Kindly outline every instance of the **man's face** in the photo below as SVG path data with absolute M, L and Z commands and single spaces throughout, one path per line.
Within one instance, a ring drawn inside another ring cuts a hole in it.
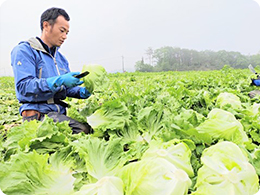
M 69 22 L 62 16 L 58 16 L 55 23 L 52 25 L 51 25 L 47 22 L 45 30 L 46 30 L 45 37 L 45 43 L 50 47 L 56 46 L 60 47 L 63 43 L 67 37 L 67 35 L 69 31 Z

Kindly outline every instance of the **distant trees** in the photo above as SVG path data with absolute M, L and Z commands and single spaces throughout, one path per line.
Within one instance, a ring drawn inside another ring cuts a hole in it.
M 216 52 L 211 50 L 199 51 L 186 49 L 182 49 L 178 47 L 173 47 L 167 46 L 154 50 L 150 47 L 146 50 L 147 62 L 145 62 L 143 58 L 135 64 L 136 71 L 145 72 L 173 71 L 198 70 L 212 70 L 221 69 L 224 65 L 228 65 L 234 68 L 247 68 L 248 65 L 251 64 L 255 66 L 260 64 L 260 54 L 252 55 L 243 55 L 238 52 L 221 50 Z
M 135 67 L 136 71 L 145 72 L 153 72 L 154 71 L 154 67 L 153 66 L 149 64 L 145 64 L 143 59 L 143 57 L 141 61 L 137 61 L 135 65 Z

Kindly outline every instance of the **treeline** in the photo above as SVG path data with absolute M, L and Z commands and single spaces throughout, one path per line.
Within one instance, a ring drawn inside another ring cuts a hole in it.
M 216 70 L 221 69 L 224 65 L 228 65 L 234 68 L 247 68 L 249 64 L 252 64 L 253 66 L 260 65 L 260 54 L 252 55 L 243 55 L 239 52 L 228 51 L 222 50 L 216 52 L 211 50 L 199 51 L 187 49 L 182 49 L 177 47 L 173 47 L 167 46 L 154 50 L 151 48 L 146 49 L 146 58 L 136 62 L 135 67 L 135 71 L 146 72 L 174 71 L 200 70 Z

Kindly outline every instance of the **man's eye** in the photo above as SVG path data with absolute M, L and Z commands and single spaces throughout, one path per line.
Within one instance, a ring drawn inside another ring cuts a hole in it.
M 62 33 L 65 32 L 64 30 L 60 30 Z

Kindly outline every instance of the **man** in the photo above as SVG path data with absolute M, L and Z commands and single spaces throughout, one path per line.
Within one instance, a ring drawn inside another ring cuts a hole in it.
M 66 120 L 70 121 L 69 124 L 72 127 L 73 133 L 78 133 L 82 131 L 89 134 L 92 128 L 87 124 L 80 123 L 66 116 L 66 110 L 67 104 L 63 100 L 67 97 L 71 97 L 85 99 L 91 95 L 87 89 L 78 85 L 84 83 L 74 76 L 79 74 L 79 72 L 70 72 L 67 59 L 58 51 L 59 48 L 67 38 L 69 31 L 69 22 L 70 18 L 64 9 L 57 8 L 49 8 L 42 14 L 40 23 L 42 32 L 41 37 L 32 38 L 27 41 L 21 42 L 11 51 L 11 66 L 12 64 L 15 80 L 15 88 L 17 98 L 22 105 L 19 110 L 20 114 L 23 116 L 23 120 L 29 121 L 34 119 L 43 120 L 45 114 L 54 119 L 54 121 L 62 121 Z
M 250 91 L 248 94 L 250 98 L 253 98 L 257 96 L 260 96 L 260 90 L 252 90 L 254 91 Z M 260 79 L 258 78 L 256 79 L 252 79 L 251 85 L 260 86 Z

